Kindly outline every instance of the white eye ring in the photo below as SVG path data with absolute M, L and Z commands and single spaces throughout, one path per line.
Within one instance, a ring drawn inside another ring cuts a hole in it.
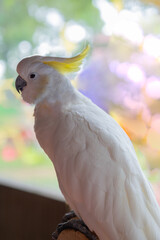
M 30 79 L 34 79 L 36 76 L 36 74 L 35 73 L 31 73 L 29 76 Z

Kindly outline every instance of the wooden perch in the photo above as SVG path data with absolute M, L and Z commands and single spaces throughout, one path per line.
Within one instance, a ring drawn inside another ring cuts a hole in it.
M 58 239 L 56 240 L 88 240 L 88 238 L 83 234 L 78 231 L 72 230 L 74 229 L 65 229 L 67 230 L 63 230 L 58 237 Z

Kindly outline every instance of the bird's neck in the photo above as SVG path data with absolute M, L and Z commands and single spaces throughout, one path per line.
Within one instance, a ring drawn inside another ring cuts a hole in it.
M 56 83 L 55 87 L 51 85 L 45 90 L 47 90 L 47 94 L 43 96 L 40 101 L 36 104 L 34 112 L 34 116 L 35 120 L 34 129 L 39 143 L 46 153 L 52 160 L 53 157 L 53 153 L 55 150 L 54 146 L 56 145 L 56 138 L 53 138 L 56 132 L 59 127 L 59 123 L 64 117 L 67 111 L 76 99 L 76 91 L 70 83 L 69 80 L 65 80 L 58 85 Z M 52 142 L 52 147 L 51 145 Z
M 52 79 L 46 87 L 44 94 L 40 97 L 36 103 L 36 105 L 43 104 L 44 102 L 50 105 L 57 105 L 57 103 L 63 107 L 64 107 L 71 104 L 76 97 L 76 91 L 71 84 L 70 80 L 66 78 L 63 76 L 58 76 L 56 80 L 56 78 Z

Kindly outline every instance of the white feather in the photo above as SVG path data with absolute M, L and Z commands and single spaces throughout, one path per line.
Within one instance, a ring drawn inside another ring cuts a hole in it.
M 47 114 L 44 110 L 43 103 L 39 104 L 36 108 L 35 116 L 36 120 L 35 129 L 38 141 L 53 162 L 55 167 L 59 183 L 61 190 L 72 209 L 81 217 L 91 230 L 95 232 L 101 240 L 160 240 L 160 212 L 159 208 L 149 184 L 141 171 L 134 149 L 128 137 L 118 124 L 107 114 L 78 92 L 72 89 L 72 95 L 70 94 L 71 90 L 71 86 L 67 89 L 61 90 L 64 97 L 63 92 L 68 96 L 68 100 L 65 98 L 58 102 L 56 101 L 49 103 L 52 99 L 48 99 L 47 103 L 48 109 Z M 40 119 L 37 114 L 41 114 Z
M 60 188 L 69 205 L 76 213 L 88 226 L 93 231 L 97 234 L 100 240 L 160 240 L 160 210 L 150 186 L 143 173 L 140 168 L 132 143 L 120 126 L 106 113 L 77 91 L 72 87 L 68 79 L 49 67 L 42 64 L 37 64 L 38 56 L 21 61 L 18 66 L 18 70 L 23 78 L 27 80 L 27 85 L 23 91 L 22 96 L 30 102 L 35 102 L 36 104 L 34 115 L 35 117 L 35 132 L 38 140 L 41 146 L 52 161 L 56 171 Z M 43 84 L 43 73 L 49 81 L 41 95 L 36 99 L 32 97 L 39 88 L 38 83 L 39 79 Z M 35 82 L 28 81 L 26 76 L 32 71 L 38 71 L 38 77 Z M 29 63 L 32 59 L 33 64 Z M 29 93 L 32 88 L 32 94 Z

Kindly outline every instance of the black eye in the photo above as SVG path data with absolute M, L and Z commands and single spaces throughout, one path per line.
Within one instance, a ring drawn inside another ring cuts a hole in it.
M 35 78 L 36 75 L 33 73 L 31 75 L 30 73 L 30 78 L 33 78 L 31 79 Z

